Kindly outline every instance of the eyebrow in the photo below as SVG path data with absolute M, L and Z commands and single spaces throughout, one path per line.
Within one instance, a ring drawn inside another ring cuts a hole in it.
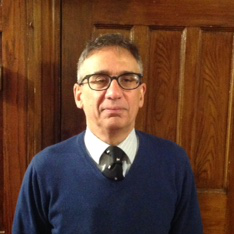
M 110 71 L 106 70 L 99 70 L 101 71 L 97 71 L 92 74 L 103 74 L 111 76 L 112 75 Z M 138 72 L 126 70 L 122 71 L 118 74 L 122 75 L 120 74 L 133 73 L 138 73 Z

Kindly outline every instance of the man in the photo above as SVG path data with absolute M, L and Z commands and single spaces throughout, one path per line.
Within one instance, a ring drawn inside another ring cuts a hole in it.
M 57 234 L 110 234 L 199 234 L 203 233 L 194 179 L 187 155 L 180 147 L 173 143 L 135 130 L 135 122 L 138 111 L 143 105 L 146 86 L 142 81 L 143 68 L 140 56 L 135 45 L 118 34 L 106 34 L 89 43 L 81 55 L 78 65 L 78 82 L 74 86 L 74 96 L 77 107 L 83 109 L 86 116 L 87 127 L 86 131 L 63 142 L 47 148 L 37 155 L 32 161 L 26 173 L 19 198 L 14 221 L 13 233 L 42 234 L 52 233 Z

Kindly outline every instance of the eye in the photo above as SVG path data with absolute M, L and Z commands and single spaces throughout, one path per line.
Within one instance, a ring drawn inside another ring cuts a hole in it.
M 109 79 L 106 75 L 98 74 L 96 75 L 94 75 L 90 77 L 90 83 L 97 84 L 104 84 L 108 83 Z
M 137 76 L 133 74 L 128 74 L 130 75 L 125 75 L 121 76 L 121 82 L 126 83 L 132 83 L 133 82 L 138 83 L 139 80 Z

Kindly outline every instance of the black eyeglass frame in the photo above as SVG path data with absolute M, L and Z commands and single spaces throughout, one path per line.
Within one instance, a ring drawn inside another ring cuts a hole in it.
M 133 90 L 138 88 L 142 83 L 142 81 L 143 75 L 139 73 L 134 73 L 130 72 L 132 73 L 124 73 L 118 76 L 111 76 L 107 74 L 101 73 L 96 73 L 88 75 L 87 75 L 82 79 L 80 83 L 78 82 L 77 81 L 78 85 L 81 85 L 89 83 L 88 84 L 90 89 L 97 91 L 101 91 L 106 90 L 110 87 L 112 81 L 115 80 L 116 80 L 118 84 L 122 89 L 127 90 Z M 105 88 L 101 89 L 94 89 L 90 86 L 90 82 L 89 81 L 90 77 L 94 76 L 92 75 L 103 75 L 109 77 L 111 81 L 110 81 L 109 85 Z M 129 89 L 124 88 L 120 83 L 118 79 L 120 79 L 118 78 L 125 75 L 135 75 L 139 77 L 139 82 L 137 86 L 137 87 Z M 85 80 L 87 79 L 87 83 L 86 83 L 82 82 Z

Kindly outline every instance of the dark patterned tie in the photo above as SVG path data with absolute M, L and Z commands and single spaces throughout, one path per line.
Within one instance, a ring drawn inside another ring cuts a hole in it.
M 108 178 L 116 181 L 120 181 L 124 179 L 123 172 L 122 164 L 124 157 L 127 157 L 123 150 L 116 146 L 110 146 L 105 150 L 104 154 L 106 154 L 111 157 L 110 163 L 106 165 L 103 171 L 102 170 L 103 175 L 104 175 Z

